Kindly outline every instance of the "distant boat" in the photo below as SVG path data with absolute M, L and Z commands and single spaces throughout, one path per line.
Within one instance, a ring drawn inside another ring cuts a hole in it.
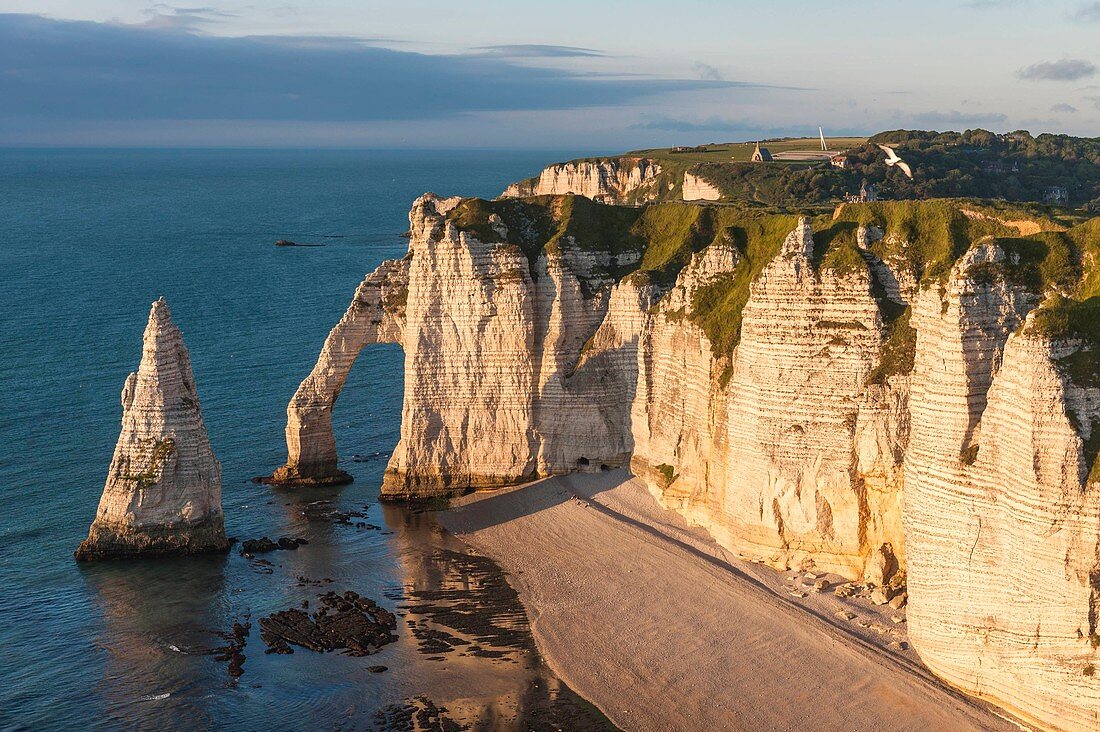
M 275 246 L 282 247 L 322 247 L 326 245 L 317 243 L 311 243 L 301 244 L 288 240 L 280 239 L 275 242 Z

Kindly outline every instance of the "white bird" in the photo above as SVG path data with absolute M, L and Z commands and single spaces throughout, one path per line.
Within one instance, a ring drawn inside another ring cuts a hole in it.
M 910 166 L 897 155 L 893 148 L 886 145 L 878 144 L 878 147 L 886 153 L 887 157 L 885 161 L 888 166 L 896 166 L 900 169 L 912 180 L 913 176 Z

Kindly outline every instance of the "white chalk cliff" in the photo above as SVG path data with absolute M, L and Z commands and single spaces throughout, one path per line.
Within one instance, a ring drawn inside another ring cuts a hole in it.
M 657 189 L 662 166 L 652 161 L 644 158 L 613 158 L 602 160 L 582 160 L 556 164 L 546 167 L 538 177 L 510 184 L 502 194 L 503 199 L 528 196 L 577 194 L 604 203 L 642 202 L 656 200 L 662 192 Z
M 163 298 L 153 303 L 143 338 L 143 354 L 138 371 L 128 376 L 122 394 L 122 428 L 96 515 L 87 538 L 75 552 L 78 560 L 89 560 L 175 554 L 194 554 L 226 551 L 229 545 L 225 535 L 221 502 L 221 468 L 211 448 L 202 417 L 188 352 L 179 330 L 172 321 L 170 312 Z
M 685 172 L 682 185 L 682 198 L 686 201 L 715 201 L 720 199 L 722 194 L 718 187 L 699 176 L 690 172 Z
M 1075 318 L 1066 275 L 1047 283 L 1038 259 L 1063 246 L 1086 268 L 1100 245 L 1100 226 L 1026 238 L 997 219 L 967 216 L 948 202 L 851 205 L 812 222 L 729 207 L 666 203 L 640 208 L 602 206 L 571 197 L 487 202 L 425 196 L 412 206 L 409 254 L 369 276 L 288 410 L 288 470 L 323 481 L 337 475 L 330 412 L 356 352 L 368 342 L 399 341 L 406 353 L 401 438 L 388 466 L 382 492 L 388 498 L 422 498 L 500 486 L 546 475 L 629 464 L 662 503 L 707 528 L 724 547 L 780 567 L 812 566 L 899 589 L 908 579 L 910 640 L 929 667 L 955 686 L 986 697 L 1051 730 L 1100 728 L 1100 488 L 1090 474 L 1100 440 L 1100 394 L 1087 338 L 1049 326 Z

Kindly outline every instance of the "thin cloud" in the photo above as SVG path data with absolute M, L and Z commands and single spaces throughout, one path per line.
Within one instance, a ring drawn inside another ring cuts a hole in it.
M 725 77 L 721 70 L 712 65 L 701 62 L 696 62 L 693 67 L 698 74 L 699 78 L 708 80 L 721 81 L 725 80 Z
M 510 62 L 504 58 L 464 54 L 434 55 L 376 47 L 369 39 L 301 37 L 221 37 L 186 31 L 78 21 L 60 21 L 33 15 L 0 14 L 0 99 L 4 100 L 0 132 L 33 128 L 44 120 L 59 120 L 74 126 L 90 120 L 250 120 L 349 121 L 441 119 L 482 112 L 528 110 L 567 110 L 628 104 L 665 93 L 752 86 L 743 82 L 685 79 L 588 77 L 571 71 Z
M 177 7 L 164 4 L 158 4 L 144 10 L 150 17 L 145 21 L 135 25 L 146 29 L 155 30 L 196 31 L 207 25 L 238 17 L 234 14 L 210 7 Z
M 961 112 L 957 110 L 935 110 L 910 115 L 911 121 L 917 124 L 932 127 L 991 124 L 999 124 L 1007 121 L 1007 115 L 1000 113 L 978 112 Z
M 969 0 L 963 4 L 966 7 L 975 10 L 994 10 L 1018 6 L 1025 4 L 1024 0 Z
M 1051 106 L 1050 111 L 1057 113 L 1075 113 L 1079 110 L 1072 105 L 1065 103 L 1058 103 Z
M 1100 2 L 1093 2 L 1082 6 L 1073 11 L 1069 15 L 1070 19 L 1079 22 L 1100 22 Z
M 477 47 L 473 50 L 483 54 L 505 58 L 558 58 L 581 57 L 602 57 L 607 55 L 599 50 L 587 48 L 557 45 L 535 44 L 509 44 Z
M 654 117 L 630 125 L 628 129 L 666 132 L 687 133 L 726 133 L 751 131 L 755 134 L 763 134 L 768 136 L 787 135 L 807 135 L 811 132 L 800 126 L 781 127 L 760 123 L 759 121 L 713 117 L 697 120 L 668 117 Z
M 1097 71 L 1096 65 L 1089 61 L 1080 59 L 1064 59 L 1056 61 L 1036 63 L 1021 69 L 1017 73 L 1018 78 L 1031 81 L 1075 81 L 1093 76 Z

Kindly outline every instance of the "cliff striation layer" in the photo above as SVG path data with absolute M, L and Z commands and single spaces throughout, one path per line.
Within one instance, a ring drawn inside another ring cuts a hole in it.
M 682 188 L 682 198 L 686 201 L 717 201 L 722 197 L 722 193 L 717 186 L 709 182 L 700 176 L 689 171 L 684 173 Z
M 577 194 L 599 202 L 614 204 L 639 203 L 656 200 L 664 193 L 660 185 L 668 183 L 659 178 L 662 167 L 647 158 L 618 158 L 570 161 L 549 166 L 542 171 L 539 176 L 509 185 L 502 194 L 501 198 L 518 198 L 534 196 Z
M 143 338 L 143 353 L 138 372 L 129 374 L 122 392 L 122 427 L 99 506 L 87 538 L 74 554 L 81 561 L 142 556 L 223 552 L 228 549 L 221 506 L 221 468 L 211 449 L 199 404 L 188 352 L 163 298 L 153 303 Z
M 337 475 L 329 414 L 351 363 L 362 344 L 398 340 L 406 352 L 402 436 L 386 470 L 384 497 L 425 498 L 628 463 L 662 503 L 706 527 L 723 546 L 778 567 L 813 567 L 871 581 L 891 594 L 908 584 L 911 641 L 931 669 L 962 689 L 983 695 L 1049 728 L 1084 731 L 1100 724 L 1100 685 L 1095 671 L 1100 637 L 1100 492 L 1093 469 L 1099 447 L 1100 278 L 1092 264 L 1100 253 L 1100 222 L 1055 221 L 1036 212 L 968 201 L 901 202 L 848 205 L 815 219 L 765 213 L 751 207 L 660 203 L 637 208 L 602 205 L 576 195 L 485 201 L 424 196 L 412 206 L 408 257 L 384 264 L 365 282 L 288 411 L 289 468 L 310 464 L 315 478 Z M 366 328 L 344 336 L 361 307 Z

